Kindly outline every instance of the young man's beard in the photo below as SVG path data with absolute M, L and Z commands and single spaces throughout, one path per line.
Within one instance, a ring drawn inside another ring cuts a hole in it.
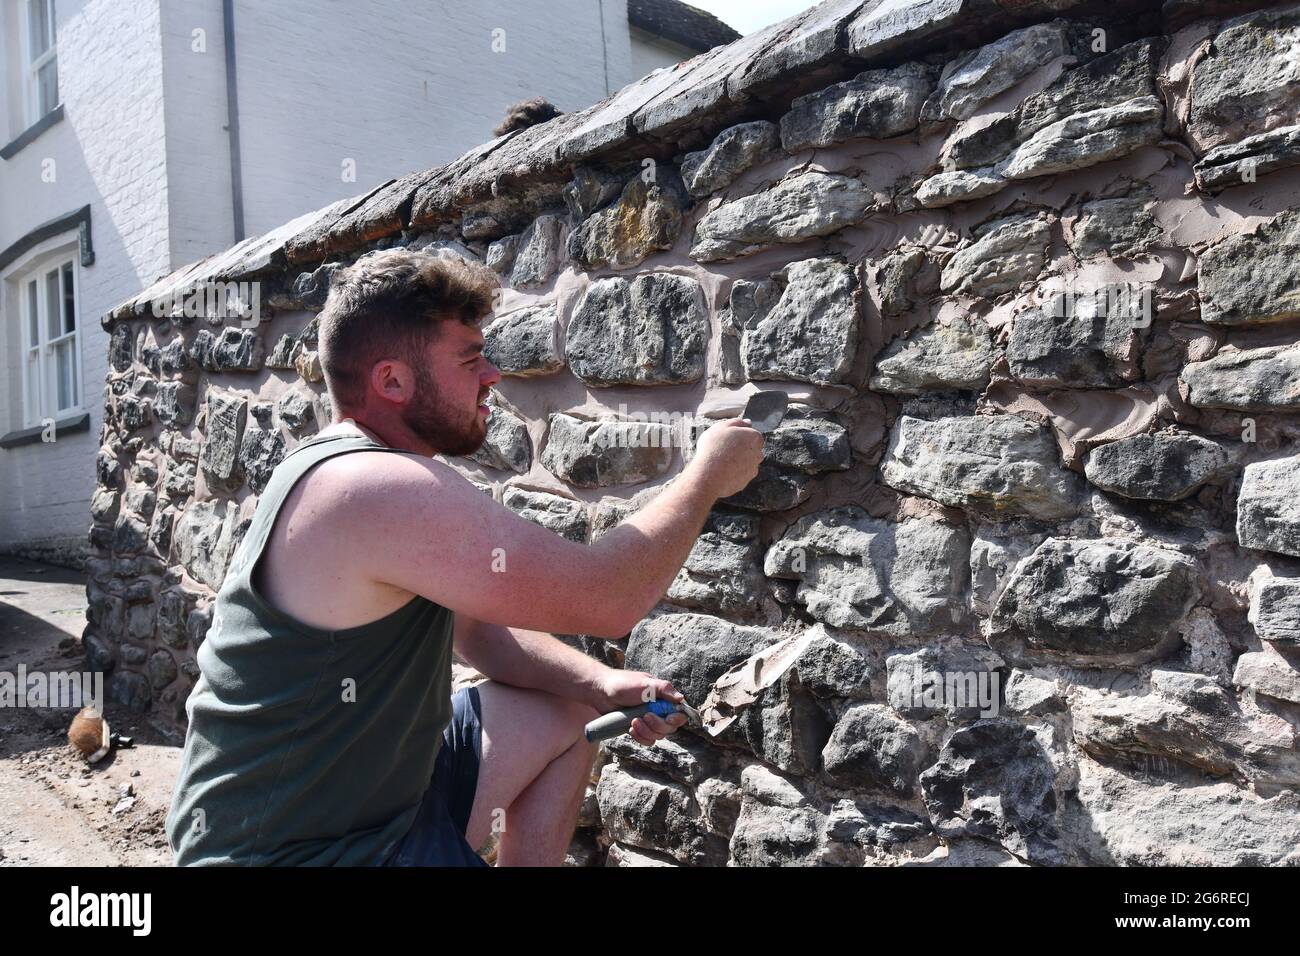
M 468 455 L 482 446 L 486 436 L 486 427 L 479 414 L 477 403 L 470 411 L 468 418 L 463 411 L 447 404 L 432 377 L 423 369 L 417 366 L 415 370 L 417 381 L 416 397 L 403 409 L 403 420 L 408 428 L 440 453 L 451 456 Z

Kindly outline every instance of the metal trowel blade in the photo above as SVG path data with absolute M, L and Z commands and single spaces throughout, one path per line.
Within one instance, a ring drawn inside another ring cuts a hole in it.
M 755 393 L 749 398 L 741 417 L 749 420 L 753 428 L 760 433 L 768 433 L 777 427 L 783 419 L 789 403 L 789 396 L 783 391 L 775 390 Z

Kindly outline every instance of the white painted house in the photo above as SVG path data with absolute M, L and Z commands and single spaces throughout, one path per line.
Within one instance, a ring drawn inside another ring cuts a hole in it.
M 108 342 L 98 317 L 165 273 L 336 200 L 357 195 L 389 179 L 440 164 L 489 139 L 510 104 L 542 95 L 564 112 L 584 108 L 646 73 L 738 36 L 714 18 L 674 0 L 143 0 L 0 0 L 0 62 L 5 92 L 0 101 L 0 395 L 0 550 L 77 564 L 89 529 Z

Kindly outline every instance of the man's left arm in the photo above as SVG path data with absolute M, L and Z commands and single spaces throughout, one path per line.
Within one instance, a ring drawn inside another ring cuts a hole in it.
M 482 622 L 458 613 L 455 617 L 453 636 L 455 650 L 462 659 L 490 679 L 516 687 L 538 689 L 599 708 L 605 701 L 603 690 L 607 675 L 612 669 L 562 642 L 550 634 Z
M 478 621 L 456 613 L 453 633 L 454 649 L 464 661 L 492 680 L 517 687 L 541 690 L 586 704 L 603 713 L 657 699 L 681 702 L 685 699 L 670 682 L 643 672 L 612 668 L 563 643 L 551 634 Z M 686 722 L 685 714 L 677 713 L 665 719 L 649 713 L 635 719 L 631 733 L 641 742 L 648 745 L 672 733 Z

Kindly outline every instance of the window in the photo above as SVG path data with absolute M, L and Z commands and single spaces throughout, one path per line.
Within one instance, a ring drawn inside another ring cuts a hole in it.
M 77 305 L 76 272 L 73 260 L 69 259 L 51 266 L 45 266 L 25 277 L 21 283 L 22 311 L 24 330 L 23 392 L 24 396 L 24 424 L 30 426 L 50 418 L 57 418 L 80 408 L 80 355 L 77 340 Z
M 25 0 L 27 24 L 27 54 L 28 71 L 26 77 L 28 96 L 29 123 L 36 123 L 59 104 L 55 36 L 54 0 Z

